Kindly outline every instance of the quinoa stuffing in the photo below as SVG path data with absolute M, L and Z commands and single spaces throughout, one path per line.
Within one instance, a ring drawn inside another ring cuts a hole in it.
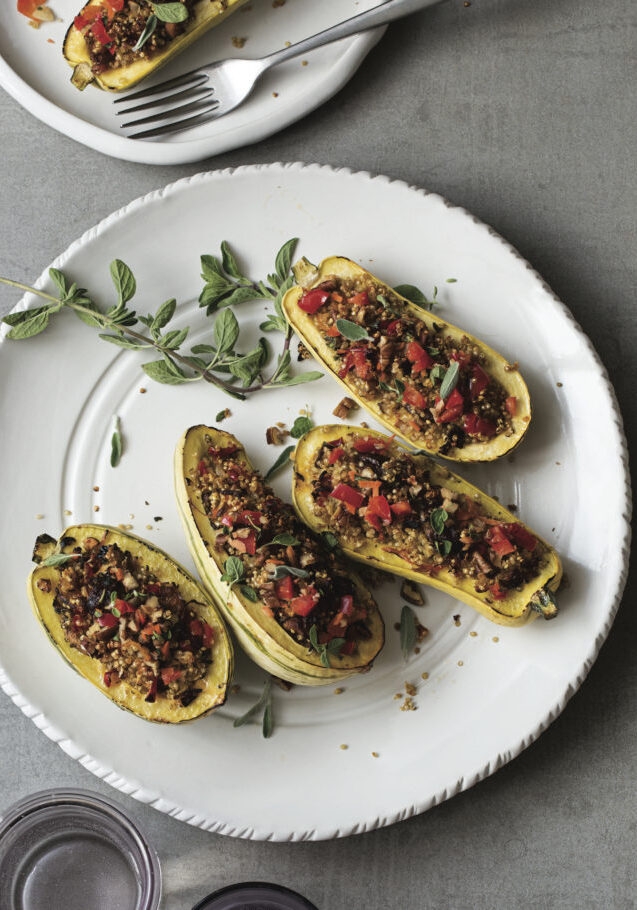
M 370 540 L 412 564 L 416 570 L 433 575 L 444 569 L 456 576 L 473 580 L 475 593 L 484 594 L 486 602 L 502 601 L 537 576 L 546 563 L 548 552 L 546 545 L 519 523 L 496 520 L 486 515 L 471 496 L 432 483 L 427 465 L 416 460 L 389 439 L 348 434 L 323 443 L 315 461 L 316 475 L 312 483 L 313 509 L 323 525 L 339 528 L 340 542 L 354 550 Z
M 336 359 L 339 377 L 348 381 L 362 399 L 373 402 L 401 433 L 430 451 L 446 454 L 471 442 L 482 442 L 502 434 L 509 436 L 514 432 L 512 422 L 517 410 L 517 398 L 508 395 L 501 383 L 490 374 L 486 354 L 465 335 L 459 341 L 445 333 L 445 327 L 431 318 L 421 319 L 412 314 L 398 295 L 367 274 L 351 278 L 331 276 L 316 287 L 304 292 L 298 302 L 299 308 L 309 315 Z
M 297 518 L 291 506 L 277 497 L 256 471 L 250 468 L 241 456 L 241 449 L 234 444 L 224 447 L 212 446 L 209 436 L 206 440 L 208 447 L 191 479 L 200 491 L 204 510 L 216 534 L 215 545 L 218 559 L 225 565 L 230 557 L 239 558 L 241 565 L 238 593 L 248 600 L 261 603 L 261 608 L 266 616 L 275 620 L 293 640 L 322 655 L 329 666 L 329 658 L 355 654 L 360 642 L 372 638 L 367 611 L 374 603 L 352 580 L 343 562 L 321 537 L 310 530 Z
M 102 663 L 104 684 L 109 687 L 122 681 L 144 696 L 146 701 L 153 702 L 159 697 L 173 699 L 185 708 L 198 696 L 205 676 L 212 661 L 213 628 L 199 618 L 195 602 L 185 603 L 175 583 L 162 581 L 128 551 L 115 544 L 104 544 L 91 536 L 73 550 L 74 558 L 61 567 L 53 604 L 69 645 Z M 44 578 L 39 584 L 50 583 Z
M 74 27 L 82 33 L 90 56 L 92 72 L 97 75 L 111 69 L 125 66 L 139 59 L 150 59 L 184 31 L 194 14 L 195 0 L 176 0 L 184 5 L 188 15 L 182 22 L 165 22 L 154 16 L 154 25 L 149 21 L 154 14 L 153 3 L 143 0 L 97 0 L 88 4 L 74 20 Z M 148 26 L 153 31 L 140 48 L 136 48 Z

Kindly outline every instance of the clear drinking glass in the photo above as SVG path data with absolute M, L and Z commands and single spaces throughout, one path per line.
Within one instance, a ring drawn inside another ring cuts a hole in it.
M 158 910 L 161 894 L 161 874 L 157 856 L 137 828 L 116 804 L 98 794 L 82 790 L 60 789 L 35 793 L 16 803 L 0 815 L 0 906 L 5 910 L 39 910 L 43 908 L 71 910 Z
M 317 910 L 316 906 L 299 894 L 289 889 L 269 883 L 257 882 L 250 882 L 237 884 L 220 890 L 210 895 L 195 906 L 192 910 Z

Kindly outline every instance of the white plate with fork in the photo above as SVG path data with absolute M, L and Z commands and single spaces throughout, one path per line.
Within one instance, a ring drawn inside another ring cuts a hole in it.
M 152 141 L 128 139 L 123 133 L 111 96 L 91 86 L 82 93 L 70 84 L 70 69 L 61 52 L 65 32 L 81 5 L 77 0 L 52 0 L 52 7 L 59 19 L 36 30 L 28 27 L 28 20 L 19 14 L 12 3 L 0 30 L 0 85 L 26 109 L 53 128 L 98 151 L 125 160 L 160 165 L 192 163 L 261 140 L 295 122 L 329 99 L 347 82 L 384 32 L 381 27 L 312 51 L 306 57 L 290 60 L 267 73 L 244 105 L 219 120 L 191 130 Z M 253 0 L 165 67 L 148 84 L 165 80 L 214 60 L 229 57 L 259 58 L 298 41 L 379 4 L 376 0 L 322 0 L 317 4 L 304 0 L 289 0 L 282 6 L 275 7 L 270 0 Z M 246 39 L 240 50 L 233 45 L 232 38 Z

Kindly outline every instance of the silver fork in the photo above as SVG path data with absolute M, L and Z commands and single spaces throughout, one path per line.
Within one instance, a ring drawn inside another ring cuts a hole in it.
M 222 117 L 237 107 L 246 99 L 261 76 L 272 67 L 326 44 L 384 24 L 437 3 L 442 0 L 386 0 L 382 4 L 275 53 L 260 59 L 248 59 L 232 58 L 202 66 L 180 76 L 115 100 L 116 105 L 145 100 L 141 103 L 117 110 L 118 115 L 127 115 L 170 105 L 170 107 L 121 123 L 120 128 L 146 126 L 143 130 L 130 134 L 128 138 L 149 138 L 189 129 Z

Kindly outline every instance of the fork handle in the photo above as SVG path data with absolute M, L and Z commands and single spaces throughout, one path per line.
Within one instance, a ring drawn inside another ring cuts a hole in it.
M 332 42 L 381 25 L 418 11 L 442 0 L 386 0 L 380 5 L 272 54 L 262 59 L 265 69 Z

